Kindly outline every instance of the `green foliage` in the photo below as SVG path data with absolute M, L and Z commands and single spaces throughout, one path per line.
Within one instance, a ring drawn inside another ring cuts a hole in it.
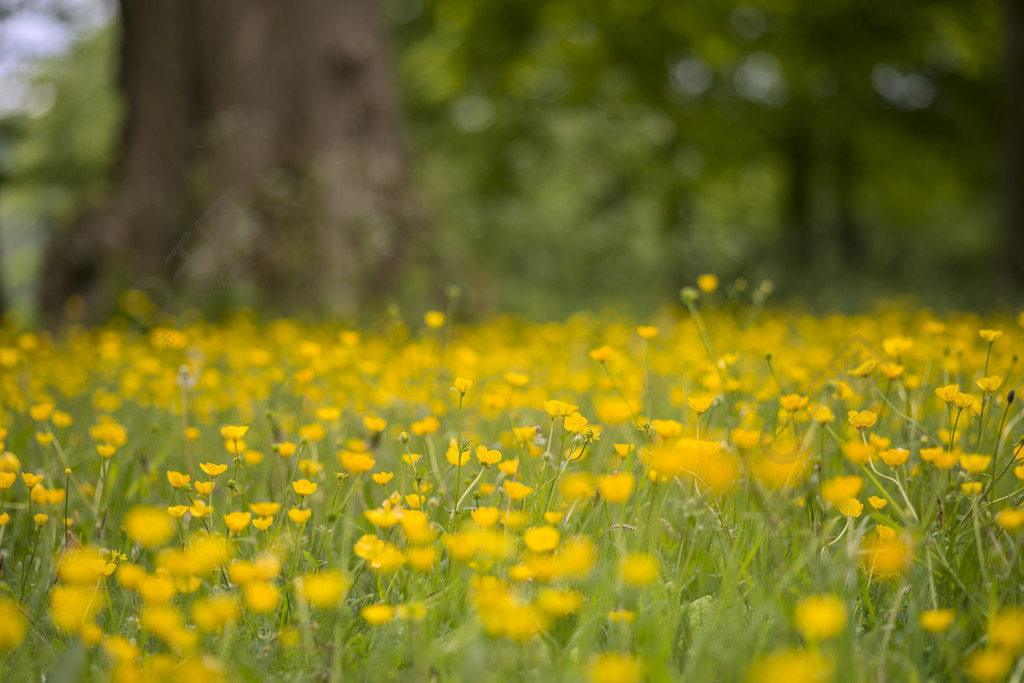
M 991 284 L 990 258 L 996 253 L 999 83 L 1001 12 L 998 4 L 852 2 L 806 3 L 793 1 L 664 3 L 644 2 L 393 0 L 388 6 L 398 25 L 400 71 L 421 186 L 448 238 L 438 248 L 459 265 L 483 303 L 538 313 L 615 300 L 660 300 L 701 271 L 777 279 L 786 292 L 809 293 L 845 274 L 918 290 L 941 271 L 959 288 L 966 280 Z
M 3 180 L 0 190 L 0 225 L 3 231 L 5 285 L 13 295 L 14 303 L 25 309 L 34 307 L 31 290 L 37 274 L 39 252 L 49 233 L 71 220 L 76 212 L 98 199 L 109 181 L 118 141 L 121 106 L 115 84 L 115 27 L 109 27 L 74 44 L 66 54 L 40 63 L 30 84 L 42 100 L 52 100 L 52 105 L 37 115 L 21 113 L 0 120 L 0 136 L 10 138 L 9 144 L 0 145 L 0 170 Z

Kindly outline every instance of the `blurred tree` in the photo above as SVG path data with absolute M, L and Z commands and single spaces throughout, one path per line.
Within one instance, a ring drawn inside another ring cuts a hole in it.
M 68 229 L 55 232 L 47 248 L 41 286 L 42 310 L 50 323 L 59 321 L 67 298 L 78 294 L 93 318 L 108 315 L 116 293 L 133 282 L 160 305 L 169 305 L 176 291 L 211 299 L 225 291 L 248 293 L 269 305 L 350 307 L 391 286 L 412 226 L 406 187 L 406 163 L 398 127 L 397 102 L 390 75 L 386 33 L 375 0 L 228 3 L 199 0 L 121 0 L 120 84 L 126 106 L 121 145 L 109 195 L 100 206 L 82 213 Z
M 1005 138 L 1003 157 L 1002 194 L 1003 200 L 1003 234 L 1002 266 L 1010 285 L 1019 290 L 1024 288 L 1024 3 L 1020 0 L 1005 0 L 1006 38 L 1005 85 L 1006 89 Z
M 661 2 L 654 0 L 387 0 L 398 29 L 403 83 L 417 147 L 413 150 L 440 221 L 457 237 L 447 247 L 472 256 L 466 274 L 480 283 L 475 293 L 499 308 L 542 308 L 557 300 L 550 292 L 569 292 L 575 304 L 614 301 L 615 297 L 662 301 L 700 272 L 777 278 L 789 293 L 859 292 L 862 281 L 935 293 L 963 292 L 968 282 L 988 298 L 994 281 L 991 265 L 1000 244 L 995 198 L 1001 141 L 1000 98 L 1002 8 L 997 0 L 966 5 L 947 0 L 902 4 L 881 0 L 756 0 Z M 493 271 L 509 274 L 501 288 L 487 286 Z

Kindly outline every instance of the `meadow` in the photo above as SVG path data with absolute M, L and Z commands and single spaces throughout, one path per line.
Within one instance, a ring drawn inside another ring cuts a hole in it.
M 911 305 L 881 305 L 862 315 L 817 315 L 763 304 L 763 287 L 749 294 L 704 275 L 675 308 L 641 322 L 615 313 L 580 313 L 553 324 L 502 318 L 462 326 L 451 309 L 363 328 L 289 319 L 260 322 L 249 314 L 145 329 L 126 319 L 97 328 L 71 327 L 59 338 L 9 324 L 0 331 L 0 400 L 2 404 L 0 634 L 3 680 L 386 680 L 719 681 L 1020 680 L 1024 677 L 1024 508 L 1024 413 L 1015 397 L 1024 317 L 933 312 Z

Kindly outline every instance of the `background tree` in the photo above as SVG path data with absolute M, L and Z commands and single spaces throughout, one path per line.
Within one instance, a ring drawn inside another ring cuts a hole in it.
M 134 282 L 158 301 L 245 303 L 275 309 L 351 303 L 400 286 L 393 298 L 426 308 L 447 283 L 463 284 L 471 311 L 511 310 L 558 317 L 581 307 L 626 306 L 641 314 L 674 299 L 679 286 L 706 270 L 731 278 L 773 278 L 782 294 L 806 295 L 818 304 L 848 306 L 874 295 L 910 290 L 936 305 L 992 306 L 1001 291 L 1012 304 L 1021 230 L 1019 78 L 1019 3 L 896 3 L 880 0 L 698 0 L 681 4 L 643 0 L 383 0 L 389 23 L 366 32 L 382 70 L 345 67 L 363 44 L 342 27 L 360 22 L 314 4 L 286 16 L 266 1 L 232 14 L 218 3 L 138 6 L 126 0 L 123 53 L 154 24 L 170 27 L 148 42 L 122 78 L 129 114 L 122 137 L 115 134 L 118 106 L 108 87 L 84 87 L 88 73 L 105 74 L 101 49 L 121 25 L 84 41 L 71 55 L 40 67 L 39 84 L 57 88 L 56 104 L 44 115 L 21 117 L 0 218 L 16 248 L 48 228 L 54 235 L 44 279 L 47 307 L 58 315 L 68 292 L 85 292 L 94 311 L 112 310 L 119 289 Z M 385 32 L 393 36 L 409 163 L 402 154 Z M 430 232 L 410 230 L 408 184 L 432 220 Z M 70 231 L 53 228 L 72 222 L 57 206 L 94 206 Z M 223 244 L 197 228 L 211 223 L 233 237 Z M 5 262 L 24 274 L 21 248 Z
M 407 245 L 411 225 L 404 156 L 385 29 L 375 0 L 237 3 L 170 0 L 123 0 L 120 4 L 120 83 L 126 110 L 118 158 L 108 198 L 54 235 L 46 251 L 41 291 L 44 313 L 58 319 L 68 298 L 78 294 L 93 316 L 107 315 L 118 291 L 136 282 L 163 306 L 172 292 L 188 291 L 207 296 L 242 291 L 269 305 L 352 307 L 391 285 Z

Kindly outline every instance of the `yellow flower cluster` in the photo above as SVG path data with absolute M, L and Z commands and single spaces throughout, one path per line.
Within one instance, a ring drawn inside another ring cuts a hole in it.
M 218 679 L 242 656 L 252 677 L 274 679 L 300 659 L 308 677 L 326 676 L 343 662 L 368 676 L 397 667 L 418 678 L 463 676 L 459 659 L 494 662 L 512 676 L 554 667 L 552 677 L 617 682 L 678 677 L 766 680 L 824 680 L 840 671 L 883 671 L 895 679 L 920 665 L 919 678 L 946 678 L 954 669 L 981 681 L 1007 676 L 1024 651 L 1018 570 L 1024 536 L 1024 470 L 1015 350 L 1024 338 L 1015 321 L 961 314 L 944 319 L 886 309 L 870 316 L 820 318 L 779 311 L 729 312 L 715 276 L 705 275 L 685 299 L 689 311 L 667 312 L 639 327 L 629 319 L 579 314 L 563 323 L 529 324 L 506 319 L 464 328 L 440 311 L 427 312 L 420 325 L 377 332 L 280 320 L 260 325 L 247 316 L 138 333 L 121 324 L 73 332 L 60 341 L 9 327 L 0 334 L 0 460 L 0 545 L 4 558 L 0 607 L 0 653 L 53 666 L 70 640 L 94 650 L 91 673 L 121 680 Z M 747 659 L 721 649 L 726 634 L 744 645 Z M 885 658 L 891 643 L 922 649 L 912 655 Z

